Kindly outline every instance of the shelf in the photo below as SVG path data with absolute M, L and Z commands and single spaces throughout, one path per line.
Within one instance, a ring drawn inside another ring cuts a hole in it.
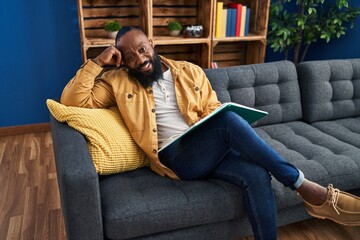
M 262 36 L 249 34 L 248 36 L 240 37 L 230 37 L 214 38 L 212 41 L 214 47 L 220 42 L 242 42 L 259 41 L 264 42 L 266 45 L 266 36 Z
M 169 37 L 165 36 L 161 37 L 157 36 L 159 37 L 154 37 L 152 40 L 155 46 L 156 45 L 166 45 L 187 44 L 195 44 L 210 43 L 212 39 L 208 38 L 194 38 L 174 37 Z M 85 41 L 84 46 L 88 48 L 102 47 L 106 47 L 110 45 L 115 43 L 115 39 L 103 38 L 87 38 Z
M 266 40 L 266 36 L 255 35 L 249 34 L 248 36 L 240 37 L 230 37 L 214 38 L 213 41 L 215 41 L 219 42 L 219 41 L 223 42 L 227 42 L 244 41 L 257 41 Z
M 117 20 L 124 26 L 128 25 L 141 27 L 147 36 L 152 40 L 157 52 L 172 59 L 189 61 L 197 64 L 204 68 L 210 68 L 213 61 L 218 62 L 220 67 L 263 62 L 265 57 L 267 28 L 270 0 L 220 0 L 226 7 L 228 3 L 236 2 L 248 6 L 251 10 L 249 30 L 249 35 L 244 37 L 227 37 L 215 38 L 216 7 L 218 0 L 126 0 L 122 1 L 116 0 L 77 0 L 78 4 L 78 11 L 81 45 L 83 61 L 95 57 L 103 51 L 108 46 L 115 43 L 115 39 L 108 39 L 104 27 L 105 23 L 110 20 Z M 199 25 L 203 26 L 203 38 L 186 38 L 182 36 L 176 37 L 168 36 L 167 24 L 172 20 L 177 20 L 185 27 L 191 25 Z
M 191 38 L 179 37 L 161 36 L 157 36 L 152 39 L 155 45 L 166 45 L 185 44 L 195 44 L 210 43 L 212 39 L 208 38 Z
M 108 47 L 110 45 L 115 43 L 115 39 L 105 38 L 86 38 L 84 42 L 84 47 L 88 48 L 103 47 Z

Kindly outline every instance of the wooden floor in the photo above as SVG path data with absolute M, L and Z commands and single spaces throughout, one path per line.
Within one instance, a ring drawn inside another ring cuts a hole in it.
M 51 135 L 50 132 L 0 137 L 0 240 L 9 239 L 62 240 L 66 239 L 65 230 L 61 210 L 52 145 Z M 312 219 L 309 220 L 279 228 L 278 233 L 278 239 L 287 240 L 304 240 L 311 239 L 316 240 L 320 239 L 333 240 L 360 240 L 360 227 L 346 227 L 327 221 Z M 241 240 L 249 240 L 253 237 L 248 237 Z

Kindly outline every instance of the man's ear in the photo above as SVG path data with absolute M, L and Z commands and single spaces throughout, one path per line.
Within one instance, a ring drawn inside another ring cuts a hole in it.
M 154 47 L 152 39 L 149 39 L 150 44 L 153 48 Z

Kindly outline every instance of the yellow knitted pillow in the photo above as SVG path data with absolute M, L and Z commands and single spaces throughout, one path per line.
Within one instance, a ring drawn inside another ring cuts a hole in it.
M 69 107 L 61 104 L 53 100 L 48 99 L 46 102 L 51 113 L 59 122 L 67 122 L 67 124 L 85 135 L 88 143 L 88 147 L 94 163 L 97 173 L 102 175 L 118 173 L 131 170 L 148 165 L 149 161 L 145 154 L 137 144 L 135 143 L 123 121 L 117 107 L 113 107 L 108 109 L 89 109 L 77 107 Z

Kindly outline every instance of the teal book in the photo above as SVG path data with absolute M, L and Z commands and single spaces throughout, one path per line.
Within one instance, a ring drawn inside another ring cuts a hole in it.
M 228 37 L 232 36 L 231 35 L 231 29 L 232 23 L 231 25 L 232 17 L 232 12 L 231 10 L 233 9 L 227 9 L 227 13 L 226 26 L 226 32 L 225 36 Z
M 227 111 L 233 111 L 244 119 L 250 124 L 251 124 L 268 115 L 268 112 L 253 108 L 249 107 L 239 104 L 231 102 L 230 102 L 222 104 L 219 108 L 215 110 L 210 114 L 194 124 L 186 131 L 180 135 L 172 139 L 167 141 L 163 144 L 159 150 L 160 153 L 163 149 L 164 149 L 169 146 L 173 143 L 178 141 L 183 137 L 188 134 L 213 117 L 222 112 Z
M 247 8 L 246 11 L 246 20 L 245 27 L 245 31 L 244 35 L 247 36 L 248 36 L 249 32 L 250 18 L 250 8 Z

